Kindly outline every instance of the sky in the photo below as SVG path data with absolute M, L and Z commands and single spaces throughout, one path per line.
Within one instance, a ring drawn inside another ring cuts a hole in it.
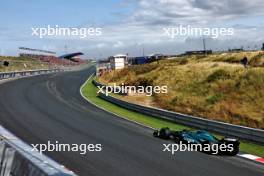
M 259 49 L 264 41 L 264 4 L 262 0 L 167 0 L 69 0 L 0 0 L 0 55 L 18 55 L 19 52 L 18 47 L 27 47 L 54 51 L 59 55 L 71 52 L 83 52 L 85 58 L 105 58 L 112 55 L 119 54 L 127 54 L 131 56 L 138 56 L 156 53 L 171 54 L 177 54 L 182 53 L 188 50 L 199 50 L 203 49 L 202 38 L 205 38 L 207 49 L 220 50 L 225 50 L 229 48 L 239 48 L 242 46 L 246 49 Z M 101 28 L 102 32 L 101 36 L 90 36 L 83 38 L 75 36 L 47 36 L 42 38 L 32 35 L 32 28 L 38 28 L 47 27 L 47 25 L 72 28 Z M 164 35 L 164 28 L 172 28 L 180 26 L 178 25 L 205 28 L 233 28 L 235 33 L 231 36 L 220 36 L 217 38 L 190 35 L 182 36 L 178 36 L 174 38 Z

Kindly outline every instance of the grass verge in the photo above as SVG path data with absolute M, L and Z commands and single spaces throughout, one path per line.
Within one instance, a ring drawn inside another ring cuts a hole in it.
M 149 126 L 158 129 L 162 127 L 168 127 L 174 130 L 191 129 L 190 127 L 185 127 L 187 126 L 177 124 L 164 120 L 158 119 L 154 117 L 147 115 L 142 114 L 129 110 L 126 109 L 113 104 L 106 101 L 97 96 L 97 87 L 92 84 L 92 79 L 89 79 L 81 90 L 84 96 L 90 100 L 93 103 L 105 109 L 118 115 L 126 118 L 130 120 L 138 122 L 147 126 Z M 248 142 L 242 141 L 241 140 L 240 151 L 256 155 L 262 157 L 264 157 L 264 146 Z
M 48 69 L 50 68 L 48 63 L 43 62 L 35 59 L 24 57 L 13 57 L 9 56 L 5 57 L 6 56 L 0 56 L 0 72 L 5 72 L 22 71 L 29 70 L 44 69 Z M 4 66 L 3 62 L 6 61 L 10 64 L 8 66 Z

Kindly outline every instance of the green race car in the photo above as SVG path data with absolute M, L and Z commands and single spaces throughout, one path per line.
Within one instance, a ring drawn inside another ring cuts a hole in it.
M 239 150 L 239 147 L 240 143 L 238 139 L 230 138 L 225 138 L 219 139 L 214 136 L 205 130 L 189 131 L 190 130 L 174 131 L 171 130 L 167 127 L 164 128 L 159 129 L 161 130 L 155 130 L 153 134 L 156 138 L 157 137 L 164 139 L 168 139 L 172 140 L 177 143 L 186 144 L 197 144 L 201 146 L 201 152 L 216 154 L 211 151 L 213 151 L 213 147 L 218 149 L 220 151 L 216 152 L 217 154 L 234 155 L 238 154 Z M 207 150 L 205 150 L 205 147 L 207 147 Z

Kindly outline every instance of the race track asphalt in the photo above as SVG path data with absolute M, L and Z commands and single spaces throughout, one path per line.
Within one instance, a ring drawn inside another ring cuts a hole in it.
M 162 144 L 167 142 L 153 137 L 150 129 L 138 125 L 115 116 L 98 108 L 84 100 L 79 93 L 79 88 L 94 71 L 93 67 L 79 71 L 51 74 L 25 78 L 0 84 L 0 124 L 2 125 L 29 144 L 45 144 L 50 141 L 68 144 L 102 144 L 103 150 L 100 152 L 89 152 L 85 155 L 81 155 L 77 152 L 47 152 L 46 154 L 76 173 L 82 176 L 142 176 L 230 176 L 259 176 L 264 175 L 264 166 L 236 157 L 213 156 L 198 152 L 177 152 L 174 156 L 167 152 L 162 152 L 163 146 Z

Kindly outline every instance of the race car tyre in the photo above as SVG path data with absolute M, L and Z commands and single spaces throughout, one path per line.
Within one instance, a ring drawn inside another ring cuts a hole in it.
M 159 137 L 159 131 L 157 130 L 156 129 L 153 133 L 154 138 L 155 137 Z
M 174 142 L 176 143 L 180 143 L 180 138 L 178 137 L 174 137 Z
M 234 148 L 233 151 L 232 151 L 228 153 L 230 156 L 234 156 L 238 154 L 239 152 L 239 148 Z
M 171 135 L 171 130 L 168 128 L 162 128 L 159 133 L 159 137 L 163 139 L 170 139 Z

